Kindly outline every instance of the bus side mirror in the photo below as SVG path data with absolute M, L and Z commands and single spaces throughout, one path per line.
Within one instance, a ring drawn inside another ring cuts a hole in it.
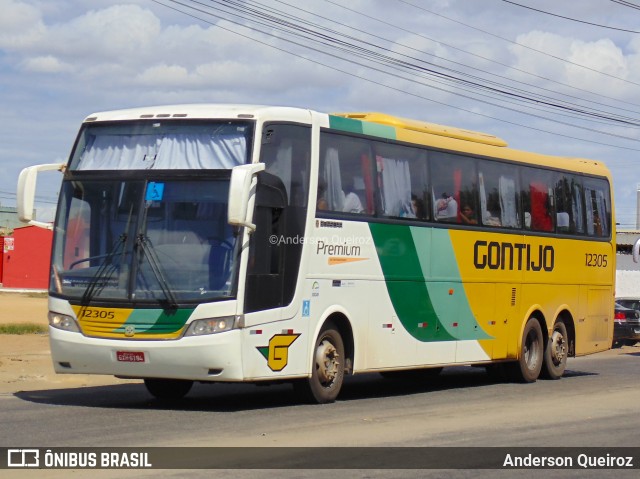
M 256 174 L 265 169 L 265 163 L 256 163 L 236 166 L 232 169 L 229 192 L 228 207 L 228 221 L 231 226 L 244 226 L 253 231 L 257 227 L 252 222 L 252 209 L 249 209 L 250 199 L 255 196 L 257 181 Z M 254 201 L 251 201 L 252 206 Z
M 53 230 L 53 226 L 49 223 L 40 222 L 33 219 L 33 215 L 35 199 L 37 179 L 38 172 L 56 170 L 63 171 L 65 167 L 65 163 L 58 163 L 56 164 L 45 164 L 33 166 L 23 169 L 19 176 L 17 188 L 17 210 L 19 220 L 27 224 Z
M 633 258 L 634 262 L 638 263 L 640 260 L 639 261 L 640 251 L 640 239 L 638 239 L 635 243 L 633 247 Z

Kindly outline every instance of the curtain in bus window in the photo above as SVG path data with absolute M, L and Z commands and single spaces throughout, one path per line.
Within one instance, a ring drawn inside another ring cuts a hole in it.
M 589 235 L 593 236 L 595 231 L 594 223 L 594 209 L 593 211 L 594 206 L 592 196 L 593 190 L 585 186 L 584 192 L 585 190 L 586 212 L 586 223 L 588 236 Z
M 608 236 L 609 232 L 608 217 L 607 219 L 606 205 L 604 192 L 601 190 L 585 187 L 584 190 L 586 203 L 587 233 L 592 236 Z
M 367 154 L 362 154 L 361 159 L 361 165 L 364 184 L 365 189 L 366 209 L 366 214 L 373 214 L 375 210 L 373 192 L 373 179 L 371 175 L 371 157 Z
M 551 219 L 548 210 L 548 199 L 549 197 L 545 183 L 530 183 L 531 201 L 531 226 L 533 230 L 542 231 L 551 231 L 553 227 Z
M 461 203 L 461 197 L 460 192 L 461 194 L 462 180 L 462 171 L 460 168 L 456 168 L 453 172 L 454 188 L 454 198 L 457 202 L 457 206 L 463 206 Z M 458 207 L 456 207 L 456 213 L 454 219 L 459 222 L 461 221 L 460 215 L 460 211 Z
M 584 231 L 582 200 L 580 189 L 580 186 L 576 184 L 573 187 L 573 198 L 572 205 L 573 217 L 575 222 L 576 232 L 583 233 Z
M 479 175 L 480 200 L 481 206 L 481 216 L 483 225 L 489 224 L 490 214 L 487 207 L 487 198 L 485 185 L 484 180 L 484 176 L 482 172 L 480 172 Z
M 499 181 L 499 192 L 501 211 L 501 220 L 502 226 L 514 228 L 519 226 L 518 223 L 518 211 L 516 199 L 516 187 L 514 179 L 504 176 L 500 176 Z
M 382 189 L 384 200 L 384 209 L 385 215 L 399 217 L 397 216 L 415 217 L 411 208 L 411 183 L 409 166 L 407 160 L 398 160 L 386 158 L 382 158 L 383 169 L 382 172 Z
M 93 137 L 88 143 L 78 165 L 78 170 L 101 170 L 124 169 L 130 170 L 149 169 L 229 169 L 245 162 L 246 150 L 246 141 L 243 135 L 212 136 L 207 134 L 171 134 L 167 135 L 101 135 Z
M 338 211 L 342 211 L 344 206 L 344 194 L 342 188 L 339 153 L 336 148 L 331 147 L 327 149 L 325 159 L 325 177 L 327 184 L 326 198 L 329 210 Z
M 598 190 L 598 199 L 600 214 L 602 229 L 602 236 L 609 236 L 609 227 L 608 220 L 609 218 L 607 214 L 606 205 L 605 194 L 602 190 Z

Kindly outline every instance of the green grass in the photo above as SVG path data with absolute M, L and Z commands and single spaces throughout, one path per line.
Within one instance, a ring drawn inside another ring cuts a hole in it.
M 0 324 L 0 334 L 18 335 L 33 334 L 45 334 L 48 330 L 47 326 L 42 325 L 33 323 L 10 323 L 8 324 Z
M 34 298 L 46 298 L 48 297 L 48 293 L 46 292 L 27 292 L 29 293 L 24 293 L 27 297 Z

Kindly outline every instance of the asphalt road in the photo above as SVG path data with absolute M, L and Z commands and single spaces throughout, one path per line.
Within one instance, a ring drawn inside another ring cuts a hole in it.
M 141 384 L 23 392 L 0 396 L 0 447 L 157 447 L 161 446 L 318 447 L 380 447 L 381 454 L 388 447 L 519 447 L 526 448 L 567 446 L 579 448 L 640 447 L 640 345 L 570 360 L 565 377 L 557 381 L 540 380 L 532 384 L 495 383 L 490 381 L 482 368 L 462 367 L 448 368 L 437 378 L 421 384 L 407 384 L 371 374 L 349 378 L 338 401 L 328 405 L 299 404 L 290 386 L 218 385 L 196 385 L 187 398 L 171 406 L 154 400 Z M 357 469 L 325 472 L 310 470 L 279 471 L 279 477 L 423 477 L 637 477 L 637 470 L 494 470 L 490 471 L 386 470 Z M 256 477 L 255 471 L 189 471 L 190 477 Z M 100 477 L 120 477 L 157 476 L 159 471 L 111 471 L 99 471 Z M 348 461 L 328 455 L 325 461 L 332 466 L 349 467 Z M 67 477 L 66 471 L 40 471 L 39 477 Z M 163 477 L 184 477 L 185 471 L 164 470 Z

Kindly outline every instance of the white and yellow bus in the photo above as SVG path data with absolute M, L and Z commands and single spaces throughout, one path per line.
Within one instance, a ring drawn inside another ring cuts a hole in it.
M 19 180 L 19 213 L 24 221 L 39 224 L 32 216 L 37 173 L 49 169 L 61 169 L 63 178 L 54 230 L 49 307 L 50 340 L 54 369 L 59 373 L 103 374 L 143 379 L 151 395 L 168 400 L 186 395 L 194 382 L 292 382 L 310 399 L 321 403 L 336 400 L 345 375 L 372 372 L 423 379 L 450 365 L 486 366 L 488 372 L 526 382 L 563 376 L 567 358 L 607 350 L 612 342 L 615 257 L 611 177 L 605 166 L 596 161 L 546 156 L 511 149 L 495 136 L 374 113 L 324 114 L 303 109 L 238 105 L 178 105 L 95 113 L 84 120 L 67 165 L 39 165 L 23 170 Z

